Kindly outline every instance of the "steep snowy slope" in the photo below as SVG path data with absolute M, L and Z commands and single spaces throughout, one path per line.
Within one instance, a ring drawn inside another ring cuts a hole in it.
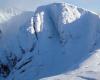
M 100 50 L 96 50 L 98 51 L 91 53 L 94 55 L 91 56 L 86 60 L 82 63 L 80 63 L 79 68 L 74 70 L 67 73 L 62 74 L 50 77 L 39 79 L 42 80 L 99 80 L 100 78 Z
M 7 12 L 6 10 L 4 15 L 2 12 L 2 15 L 6 18 L 0 18 L 0 20 L 5 19 L 5 21 L 2 21 L 0 24 L 0 72 L 1 76 L 6 77 L 7 77 L 10 72 L 19 60 L 22 59 L 23 54 L 31 47 L 32 44 L 33 46 L 33 40 L 34 42 L 32 34 L 30 30 L 31 30 L 31 19 L 34 13 L 32 12 L 22 12 L 15 9 L 16 10 L 12 10 L 8 15 L 8 10 Z M 9 18 L 9 19 L 5 17 L 8 16 Z M 7 15 L 5 15 L 6 13 Z M 25 51 L 24 49 L 25 47 Z
M 13 17 L 13 18 L 6 22 L 2 24 L 1 29 L 0 50 L 0 66 L 1 74 L 5 79 L 6 80 L 40 80 L 38 79 L 47 80 L 57 80 L 55 79 L 66 80 L 80 80 L 95 79 L 99 80 L 100 68 L 100 62 L 99 57 L 100 57 L 99 53 L 100 43 L 100 20 L 99 16 L 94 13 L 87 10 L 81 9 L 66 3 L 56 3 L 48 5 L 44 6 L 41 6 L 35 11 L 34 16 L 32 12 L 25 12 Z M 50 76 L 50 78 L 46 78 L 44 77 L 49 77 Z M 91 76 L 93 77 L 88 77 Z

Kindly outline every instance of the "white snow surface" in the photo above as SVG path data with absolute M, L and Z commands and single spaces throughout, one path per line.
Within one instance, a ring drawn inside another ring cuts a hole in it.
M 5 77 L 2 76 L 3 74 L 0 75 L 0 80 L 100 80 L 100 17 L 96 14 L 90 11 L 71 5 L 67 3 L 54 3 L 47 5 L 38 7 L 36 11 L 35 12 L 23 11 L 25 12 L 17 11 L 9 12 L 0 12 L 0 64 L 2 64 L 7 65 L 10 71 L 8 75 Z

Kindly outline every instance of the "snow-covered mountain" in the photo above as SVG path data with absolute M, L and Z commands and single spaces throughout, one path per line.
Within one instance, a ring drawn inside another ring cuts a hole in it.
M 8 16 L 11 17 L 8 19 L 7 17 L 6 21 L 2 21 L 2 18 L 0 18 L 1 21 L 0 26 L 0 72 L 1 80 L 99 80 L 100 78 L 100 49 L 99 51 L 100 45 L 100 18 L 97 14 L 87 10 L 71 5 L 67 3 L 56 3 L 52 4 L 38 7 L 36 11 L 34 12 L 22 12 L 18 14 L 12 16 Z
M 5 8 L 1 9 L 0 7 L 0 23 L 2 23 L 8 21 L 10 19 L 12 19 L 10 18 L 16 15 L 21 14 L 22 11 L 16 8 Z

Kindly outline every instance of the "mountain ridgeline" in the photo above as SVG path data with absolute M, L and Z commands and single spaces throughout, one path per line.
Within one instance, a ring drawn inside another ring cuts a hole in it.
M 100 66 L 99 54 L 100 42 L 100 18 L 96 13 L 71 5 L 67 3 L 54 3 L 52 4 L 46 5 L 38 7 L 35 12 L 27 11 L 21 11 L 23 12 L 16 10 L 6 11 L 5 14 L 2 10 L 0 13 L 0 80 L 39 80 L 43 78 L 43 80 L 56 80 L 55 78 L 49 79 L 44 79 L 45 77 L 49 77 L 58 75 L 63 74 L 68 73 L 71 71 L 77 70 L 77 72 L 79 71 L 86 72 L 85 69 L 79 69 L 81 64 L 89 66 L 84 68 L 94 73 L 95 72 L 99 74 L 100 70 L 99 68 Z M 61 80 L 80 80 L 78 79 L 72 79 L 67 77 L 64 79 L 58 79 Z M 89 77 L 80 76 L 75 76 L 77 77 L 85 79 L 89 79 Z M 96 77 L 95 79 L 100 79 L 100 78 Z M 93 65 L 92 61 L 94 61 Z M 90 77 L 92 80 L 93 78 Z M 93 66 L 92 68 L 90 67 Z

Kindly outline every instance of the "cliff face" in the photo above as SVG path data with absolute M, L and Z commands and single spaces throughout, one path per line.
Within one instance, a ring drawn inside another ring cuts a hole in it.
M 96 66 L 91 68 L 89 67 L 88 66 L 87 71 L 92 71 L 97 68 L 96 72 L 98 73 L 100 69 L 99 68 L 99 57 L 99 52 L 98 50 L 100 46 L 100 41 L 99 43 L 100 37 L 100 20 L 99 16 L 92 12 L 71 5 L 66 3 L 56 3 L 44 6 L 40 6 L 35 12 L 36 13 L 30 12 L 23 12 L 19 14 L 14 16 L 9 20 L 0 24 L 1 33 L 0 38 L 1 36 L 0 43 L 0 70 L 1 76 L 2 76 L 7 80 L 38 80 L 45 77 L 59 75 L 57 74 L 62 74 L 67 73 L 76 69 L 76 73 L 80 71 L 84 72 L 86 71 L 85 67 L 84 69 L 79 68 L 79 65 L 83 64 L 82 67 L 85 65 L 89 66 L 89 65 L 93 66 L 94 64 L 98 66 Z M 64 78 L 63 80 L 69 79 L 69 76 L 66 74 L 68 77 Z M 95 59 L 96 60 L 92 65 L 91 61 Z M 57 78 L 53 78 L 51 77 L 50 80 L 54 80 Z M 49 78 L 44 79 L 49 80 Z M 75 76 L 77 75 L 73 75 L 71 76 Z M 59 78 L 59 77 L 60 76 L 56 77 Z M 75 80 L 73 79 L 72 79 L 70 80 Z

